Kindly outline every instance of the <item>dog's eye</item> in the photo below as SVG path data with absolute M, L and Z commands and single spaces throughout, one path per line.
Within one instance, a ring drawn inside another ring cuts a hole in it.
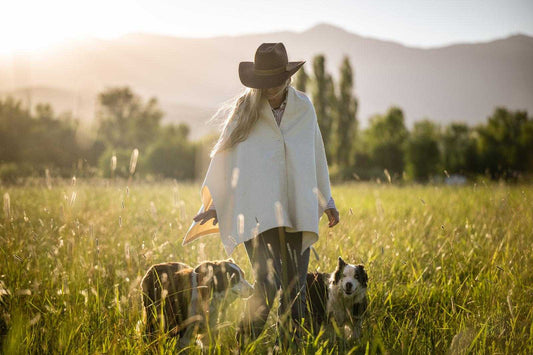
M 232 274 L 228 274 L 228 278 L 229 278 L 231 284 L 237 284 L 239 282 L 238 277 L 238 275 L 233 273 Z

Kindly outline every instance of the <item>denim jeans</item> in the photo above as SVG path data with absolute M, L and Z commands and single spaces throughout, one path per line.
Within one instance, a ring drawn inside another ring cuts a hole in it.
M 282 228 L 274 228 L 261 233 L 253 239 L 245 242 L 246 251 L 253 268 L 255 279 L 254 294 L 248 299 L 245 310 L 238 329 L 238 337 L 242 340 L 243 336 L 253 339 L 260 335 L 265 325 L 277 292 L 281 287 L 280 302 L 278 313 L 278 328 L 282 337 L 298 332 L 298 325 L 305 316 L 306 309 L 305 292 L 306 278 L 309 260 L 309 247 L 302 254 L 302 232 L 288 233 Z

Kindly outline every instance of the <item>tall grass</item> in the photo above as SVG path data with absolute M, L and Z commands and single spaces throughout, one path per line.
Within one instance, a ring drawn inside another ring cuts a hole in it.
M 349 343 L 323 333 L 316 337 L 310 334 L 283 350 L 289 353 L 440 353 L 532 353 L 533 346 L 533 187 L 496 185 L 459 187 L 425 186 L 396 187 L 392 185 L 345 184 L 333 186 L 333 193 L 342 221 L 330 230 L 324 217 L 321 221 L 319 242 L 315 246 L 319 257 L 311 260 L 309 270 L 333 271 L 339 254 L 347 261 L 365 264 L 369 275 L 369 307 L 360 343 Z M 199 206 L 199 186 L 195 184 L 134 184 L 118 183 L 108 186 L 78 182 L 52 186 L 0 188 L 4 209 L 0 223 L 0 328 L 2 348 L 5 353 L 103 353 L 110 352 L 145 353 L 150 349 L 139 334 L 141 315 L 140 278 L 152 263 L 178 260 L 194 266 L 204 259 L 226 258 L 221 242 L 212 236 L 182 247 L 181 240 Z M 227 319 L 210 350 L 222 354 L 237 349 L 234 333 L 244 304 L 239 299 L 226 310 Z M 247 345 L 245 353 L 267 352 L 274 346 L 277 335 L 274 309 L 266 330 L 258 340 Z M 252 272 L 243 247 L 239 246 L 233 256 L 252 282 Z M 160 353 L 174 352 L 170 341 L 161 345 Z

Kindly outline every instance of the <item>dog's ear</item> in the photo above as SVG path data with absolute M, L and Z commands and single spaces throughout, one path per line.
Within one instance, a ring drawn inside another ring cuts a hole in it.
M 368 280 L 368 276 L 364 268 L 364 265 L 361 264 L 357 266 L 361 267 L 360 268 L 360 276 L 362 280 L 363 285 L 366 287 Z
M 213 263 L 209 262 L 204 262 L 200 264 L 194 269 L 195 274 L 196 273 L 212 273 L 215 265 Z
M 225 261 L 235 264 L 235 262 L 233 258 L 229 258 Z
M 336 269 L 334 272 L 334 282 L 335 284 L 338 283 L 342 276 L 344 267 L 346 264 L 343 259 L 339 256 L 338 260 L 338 264 Z

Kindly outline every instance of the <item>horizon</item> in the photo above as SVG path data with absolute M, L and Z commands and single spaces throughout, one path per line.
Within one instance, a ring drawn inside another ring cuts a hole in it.
M 38 54 L 66 46 L 87 41 L 99 41 L 110 42 L 137 35 L 146 36 L 162 37 L 180 39 L 205 40 L 220 38 L 267 35 L 279 33 L 290 33 L 301 34 L 320 26 L 328 26 L 340 31 L 344 31 L 352 35 L 358 36 L 362 38 L 378 41 L 397 44 L 407 48 L 426 50 L 436 49 L 459 45 L 479 44 L 488 43 L 517 36 L 523 36 L 533 38 L 533 33 L 517 32 L 510 33 L 497 37 L 479 40 L 459 40 L 459 41 L 426 46 L 422 45 L 413 45 L 400 42 L 393 39 L 362 35 L 362 34 L 351 31 L 336 24 L 321 22 L 302 30 L 275 30 L 263 32 L 254 32 L 238 34 L 225 34 L 201 37 L 187 36 L 182 36 L 173 34 L 150 32 L 142 32 L 136 31 L 124 33 L 117 36 L 107 38 L 94 36 L 92 37 L 67 38 L 44 47 L 30 50 L 26 49 L 21 49 L 8 52 L 3 52 L 0 46 L 0 57 L 9 55 L 26 57 L 28 55 Z
M 73 41 L 116 39 L 129 34 L 146 34 L 195 39 L 199 39 L 283 32 L 302 32 L 321 24 L 328 24 L 363 37 L 398 43 L 404 46 L 419 48 L 434 48 L 463 43 L 487 42 L 519 34 L 533 37 L 533 3 L 526 0 L 513 0 L 503 3 L 496 0 L 472 0 L 442 3 L 428 3 L 422 0 L 413 0 L 399 4 L 391 0 L 376 3 L 368 0 L 351 1 L 343 0 L 334 0 L 325 6 L 319 1 L 294 1 L 288 4 L 275 0 L 268 5 L 235 0 L 223 2 L 207 1 L 200 4 L 176 3 L 166 0 L 151 3 L 146 0 L 139 0 L 132 2 L 121 0 L 108 3 L 102 0 L 95 0 L 89 4 L 57 0 L 42 3 L 31 0 L 10 1 L 5 10 L 6 16 L 0 25 L 0 32 L 12 34 L 0 46 L 0 54 L 31 53 Z M 237 8 L 240 16 L 234 15 Z
M 180 36 L 171 34 L 146 32 L 129 32 L 116 37 L 110 38 L 87 37 L 86 40 L 94 40 L 111 41 L 130 36 L 139 35 L 186 39 L 196 39 L 200 40 L 232 37 L 251 36 L 269 35 L 279 33 L 290 33 L 301 34 L 321 26 L 329 26 L 348 33 L 354 35 L 367 39 L 379 41 L 399 44 L 405 47 L 417 49 L 433 49 L 446 47 L 456 45 L 469 44 L 488 43 L 512 37 L 519 36 L 533 37 L 533 33 L 517 32 L 510 33 L 497 37 L 479 40 L 474 40 L 470 41 L 466 40 L 460 40 L 456 42 L 452 42 L 426 46 L 420 45 L 413 45 L 407 44 L 391 39 L 374 36 L 368 36 L 355 32 L 354 32 L 335 24 L 323 22 L 319 22 L 303 30 L 276 30 L 261 32 L 254 32 L 238 34 L 227 34 L 208 36 Z

